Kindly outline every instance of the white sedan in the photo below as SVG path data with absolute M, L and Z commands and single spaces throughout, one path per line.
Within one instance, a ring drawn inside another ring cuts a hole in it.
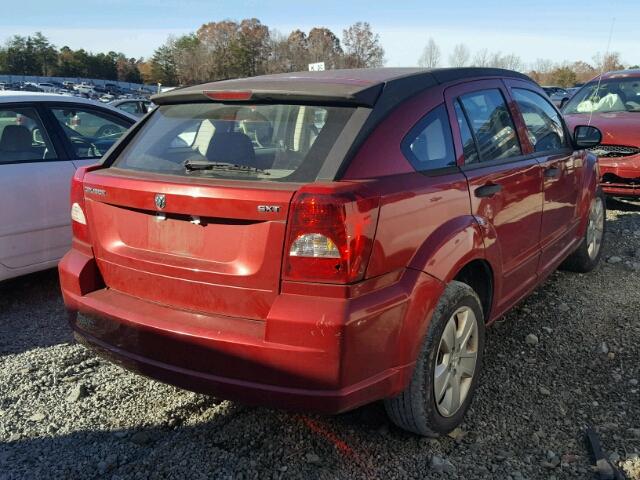
M 71 239 L 69 196 L 70 182 L 76 168 L 98 162 L 102 155 L 138 119 L 126 112 L 85 99 L 52 94 L 2 91 L 0 95 L 0 281 L 25 274 L 53 267 L 69 248 Z

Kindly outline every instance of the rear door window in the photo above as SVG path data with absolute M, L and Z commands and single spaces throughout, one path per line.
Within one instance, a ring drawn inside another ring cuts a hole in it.
M 57 155 L 37 112 L 34 108 L 26 107 L 1 107 L 0 112 L 0 163 L 30 162 L 56 159 Z
M 488 89 L 467 94 L 460 97 L 461 105 L 468 120 L 477 144 L 480 162 L 486 162 L 504 159 L 521 155 L 522 153 L 515 127 L 504 98 L 499 89 Z
M 344 128 L 354 109 L 345 107 L 309 105 L 263 104 L 256 105 L 200 104 L 165 105 L 158 107 L 112 165 L 121 168 L 167 174 L 264 181 L 292 181 L 301 182 L 314 181 L 335 141 Z
M 59 123 L 63 133 L 72 146 L 76 158 L 81 159 L 99 158 L 129 129 L 130 123 L 116 116 L 94 109 L 72 105 L 50 109 Z
M 445 106 L 441 105 L 429 113 L 411 130 L 402 142 L 402 149 L 406 157 L 417 171 L 430 171 L 455 166 L 456 162 L 449 120 Z

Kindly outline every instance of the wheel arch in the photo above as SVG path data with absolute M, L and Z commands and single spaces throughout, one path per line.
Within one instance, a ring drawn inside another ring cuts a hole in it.
M 490 319 L 494 296 L 495 286 L 494 272 L 489 262 L 483 258 L 477 258 L 469 262 L 459 269 L 453 279 L 469 285 L 476 293 L 480 299 L 482 305 L 485 323 Z

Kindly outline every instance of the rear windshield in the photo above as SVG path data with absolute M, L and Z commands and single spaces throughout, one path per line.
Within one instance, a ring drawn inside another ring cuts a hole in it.
M 160 105 L 111 166 L 119 168 L 158 173 L 216 178 L 267 181 L 311 182 L 315 180 L 329 152 L 354 110 L 346 107 L 275 104 L 246 105 L 209 104 Z

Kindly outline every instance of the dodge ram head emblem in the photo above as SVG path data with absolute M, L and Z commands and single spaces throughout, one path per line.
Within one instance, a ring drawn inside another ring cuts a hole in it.
M 163 194 L 156 194 L 155 199 L 155 204 L 158 209 L 162 209 L 165 208 L 166 204 L 166 196 Z

